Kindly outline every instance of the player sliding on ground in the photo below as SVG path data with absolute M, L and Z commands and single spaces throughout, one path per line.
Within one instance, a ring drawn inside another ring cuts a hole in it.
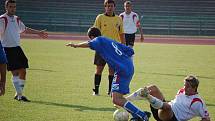
M 123 44 L 121 44 L 115 41 L 105 37 L 101 36 L 101 34 L 100 30 L 94 27 L 93 27 L 88 30 L 88 35 L 91 40 L 77 44 L 70 43 L 65 46 L 70 46 L 76 48 L 89 48 L 99 53 L 102 57 L 114 71 L 115 72 L 113 81 L 112 86 L 112 100 L 114 104 L 122 107 L 129 112 L 133 116 L 132 121 L 148 121 L 148 117 L 146 112 L 142 111 L 124 97 L 124 95 L 129 93 L 129 85 L 131 80 L 134 73 L 134 68 L 133 63 L 131 58 L 134 53 L 133 49 Z
M 197 116 L 201 117 L 201 121 L 210 121 L 209 113 L 208 112 L 206 108 L 206 106 L 202 99 L 199 95 L 197 91 L 198 85 L 199 85 L 199 81 L 195 76 L 191 75 L 188 76 L 184 78 L 184 87 L 178 91 L 177 95 L 176 95 L 174 100 L 172 100 L 169 102 L 165 102 L 165 99 L 163 95 L 160 91 L 157 86 L 153 85 L 148 86 L 144 88 L 141 88 L 132 94 L 127 97 L 128 100 L 140 100 L 145 98 L 149 101 L 152 113 L 153 113 L 154 118 L 158 121 L 187 121 Z

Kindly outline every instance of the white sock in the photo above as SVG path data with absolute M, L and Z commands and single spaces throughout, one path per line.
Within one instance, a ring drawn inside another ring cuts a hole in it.
M 145 98 L 140 96 L 139 96 L 137 92 L 135 92 L 131 94 L 126 97 L 126 99 L 130 101 L 139 100 L 143 100 Z
M 142 88 L 139 89 L 133 93 L 127 96 L 126 99 L 130 101 L 139 100 L 141 100 L 146 99 L 142 96 L 141 95 L 141 91 L 144 89 Z
M 22 94 L 22 89 L 20 88 L 19 81 L 20 81 L 18 76 L 13 76 L 12 79 L 13 85 L 15 89 L 18 96 Z
M 148 100 L 152 106 L 153 107 L 156 109 L 161 109 L 163 106 L 164 101 L 163 103 L 163 101 L 157 98 L 152 96 L 153 95 L 148 95 L 147 98 Z
M 23 93 L 24 86 L 25 84 L 25 80 L 21 79 L 19 79 L 19 85 Z

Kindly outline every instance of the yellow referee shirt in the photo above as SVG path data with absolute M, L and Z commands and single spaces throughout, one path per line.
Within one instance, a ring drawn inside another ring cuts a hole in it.
M 117 41 L 121 43 L 120 34 L 124 33 L 123 25 L 123 21 L 122 21 L 121 17 L 120 17 L 117 15 L 112 16 L 108 16 L 104 14 L 99 14 L 96 18 L 94 25 L 96 27 L 100 29 L 102 36 L 105 36 L 112 39 Z

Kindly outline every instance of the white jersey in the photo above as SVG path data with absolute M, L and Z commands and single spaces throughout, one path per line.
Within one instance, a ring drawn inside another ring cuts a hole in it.
M 140 24 L 139 18 L 138 15 L 134 12 L 129 13 L 131 14 L 127 14 L 124 12 L 119 15 L 122 19 L 123 20 L 124 32 L 127 34 L 131 34 L 136 33 L 137 29 L 138 26 L 139 28 Z
M 20 46 L 20 33 L 24 32 L 26 27 L 25 26 L 21 20 L 16 16 L 15 15 L 10 17 L 10 16 L 6 15 L 8 14 L 4 14 L 0 16 L 0 36 L 1 42 L 3 47 L 13 47 Z
M 175 98 L 175 99 L 168 103 L 170 104 L 173 111 L 175 115 L 178 120 L 179 121 L 187 121 L 193 118 L 194 117 L 198 116 L 202 118 L 206 118 L 209 117 L 209 114 L 206 108 L 206 106 L 205 104 L 199 95 L 197 94 L 189 96 L 185 95 L 185 92 L 183 88 L 179 90 Z

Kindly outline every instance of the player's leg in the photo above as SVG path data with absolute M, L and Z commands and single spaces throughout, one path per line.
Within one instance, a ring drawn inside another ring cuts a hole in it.
M 170 105 L 166 102 L 165 103 L 165 99 L 163 95 L 157 86 L 153 85 L 149 85 L 151 86 L 148 86 L 142 90 L 142 95 L 147 98 L 147 99 L 150 103 L 150 107 L 154 117 L 157 121 L 168 120 L 170 120 L 172 118 L 174 113 L 173 112 Z
M 0 96 L 5 94 L 5 90 L 6 78 L 6 69 L 7 65 L 6 67 L 7 60 L 4 50 L 1 44 L 1 41 L 0 43 Z
M 139 118 L 145 121 L 145 120 L 148 121 L 148 117 L 147 117 L 146 113 L 138 108 L 133 104 L 125 98 L 124 99 L 124 94 L 130 93 L 129 92 L 129 85 L 133 74 L 129 77 L 130 76 L 126 76 L 126 78 L 122 78 L 124 77 L 117 75 L 117 72 L 114 76 L 114 77 L 112 85 L 112 100 L 114 104 L 119 106 L 123 108 L 129 112 L 134 118 Z
M 133 48 L 135 39 L 135 33 L 131 34 L 125 34 L 126 45 L 132 48 Z
M 24 68 L 22 68 L 18 70 L 19 72 L 19 80 L 20 80 L 19 84 L 23 92 L 23 90 L 25 85 L 26 75 L 26 69 Z
M 0 64 L 0 77 L 1 75 L 0 80 L 0 96 L 5 94 L 5 90 L 6 76 L 6 64 Z
M 94 78 L 94 87 L 93 92 L 94 90 L 93 95 L 99 95 L 99 90 L 101 79 L 102 74 L 104 67 L 106 63 L 104 59 L 97 53 L 95 53 L 94 61 L 94 65 L 96 65 L 96 70 Z
M 20 86 L 20 85 L 19 81 L 20 83 L 19 76 L 19 71 L 17 70 L 11 70 L 12 76 L 12 82 L 14 87 L 16 91 L 16 93 L 14 99 L 19 100 L 21 99 L 22 95 L 22 90 Z
M 5 50 L 7 57 L 8 61 L 8 65 L 7 67 L 8 71 L 11 71 L 13 76 L 12 79 L 13 84 L 16 91 L 16 94 L 14 98 L 15 99 L 21 101 L 19 100 L 25 101 L 29 101 L 27 98 L 22 95 L 23 91 L 24 84 L 26 75 L 26 68 L 28 68 L 28 60 L 23 51 L 21 48 L 22 47 L 17 46 L 19 47 L 5 48 Z
M 108 77 L 109 83 L 107 94 L 110 95 L 112 84 L 112 83 L 114 76 L 114 70 L 109 67 L 109 73 Z

